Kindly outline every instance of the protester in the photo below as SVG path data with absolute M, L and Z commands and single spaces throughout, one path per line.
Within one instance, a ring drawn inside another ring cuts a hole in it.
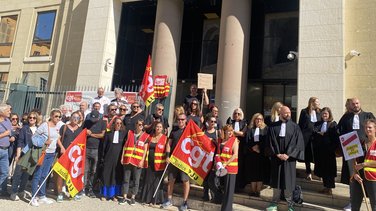
M 225 125 L 223 128 L 224 137 L 220 144 L 220 147 L 216 150 L 218 150 L 216 157 L 216 162 L 222 162 L 223 167 L 227 169 L 227 173 L 224 177 L 224 193 L 222 201 L 221 211 L 232 211 L 233 200 L 234 190 L 235 192 L 236 175 L 238 172 L 238 161 L 239 141 L 234 134 L 234 130 L 232 125 Z
M 31 149 L 32 145 L 32 139 L 31 141 L 32 136 L 36 131 L 38 126 L 37 121 L 39 115 L 35 112 L 29 112 L 27 120 L 27 124 L 23 124 L 23 126 L 20 130 L 19 137 L 17 144 L 17 148 L 15 158 L 15 162 L 18 162 L 21 157 L 28 151 Z M 30 175 L 25 171 L 24 171 L 20 165 L 16 165 L 16 167 L 12 179 L 12 191 L 10 197 L 11 201 L 18 201 L 19 199 L 18 194 L 21 194 L 23 199 L 25 196 L 25 189 Z
M 247 167 L 245 164 L 244 159 L 248 151 L 245 141 L 245 134 L 247 130 L 247 122 L 244 118 L 244 114 L 242 109 L 240 108 L 236 108 L 233 112 L 232 116 L 227 119 L 226 124 L 231 124 L 234 130 L 234 134 L 238 139 L 240 141 L 239 145 L 238 160 L 238 166 L 239 164 L 238 172 L 236 176 L 236 183 L 235 192 L 240 192 L 245 187 L 246 183 L 245 170 Z
M 293 211 L 294 203 L 292 199 L 292 193 L 295 188 L 296 182 L 296 160 L 304 160 L 304 138 L 298 125 L 291 120 L 291 111 L 287 106 L 283 106 L 280 111 L 280 121 L 271 124 L 268 129 L 267 143 L 271 150 L 271 183 L 270 185 L 273 189 L 273 193 L 272 202 L 267 209 L 269 211 L 277 210 L 277 204 L 280 199 L 281 190 L 284 190 L 284 195 L 288 204 L 288 211 Z
M 120 105 L 118 111 L 119 109 L 119 112 L 118 116 L 123 120 L 125 116 L 127 113 L 128 109 L 126 105 Z
M 192 101 L 192 100 L 196 99 L 198 102 L 198 107 L 202 107 L 201 106 L 202 101 L 204 106 L 210 105 L 209 104 L 209 99 L 206 92 L 206 89 L 203 89 L 201 94 L 198 93 L 197 85 L 196 84 L 192 84 L 190 87 L 190 94 L 185 97 L 184 100 L 183 105 L 185 110 L 188 110 L 189 107 Z
M 361 186 L 363 184 L 370 202 L 371 207 L 372 211 L 376 210 L 376 157 L 375 153 L 376 147 L 376 119 L 370 119 L 365 121 L 365 133 L 368 138 L 364 144 L 365 150 L 365 157 L 358 157 L 356 161 L 360 161 L 355 165 L 355 172 L 353 176 L 353 179 L 350 183 L 351 189 L 351 211 L 359 211 L 363 200 L 364 195 Z
M 308 106 L 306 108 L 302 109 L 300 115 L 299 119 L 299 123 L 298 123 L 302 132 L 305 143 L 305 160 L 304 158 L 306 169 L 306 179 L 308 180 L 312 180 L 312 172 L 310 163 L 315 161 L 314 160 L 314 155 L 315 155 L 313 143 L 312 144 L 314 125 L 315 123 L 321 120 L 320 113 L 320 106 L 319 99 L 316 97 L 311 97 L 308 102 Z
M 155 106 L 155 112 L 146 117 L 145 124 L 144 128 L 147 133 L 151 134 L 155 131 L 152 131 L 153 127 L 153 123 L 154 124 L 158 122 L 162 122 L 164 131 L 167 135 L 168 126 L 169 128 L 168 119 L 164 117 L 164 108 L 163 104 L 159 103 Z
M 84 115 L 84 119 L 86 119 L 86 116 L 91 112 L 88 107 L 88 102 L 86 101 L 82 101 L 79 106 L 79 111 L 81 111 Z
M 28 117 L 29 113 L 25 112 L 27 113 L 23 113 L 21 119 L 21 123 L 20 121 L 21 126 L 27 125 L 28 123 Z
M 130 205 L 135 205 L 135 197 L 138 193 L 139 185 L 142 169 L 147 167 L 147 161 L 145 161 L 148 147 L 147 139 L 149 138 L 149 134 L 143 131 L 144 127 L 144 121 L 140 119 L 135 123 L 135 130 L 129 130 L 127 135 L 127 139 L 124 146 L 122 160 L 122 164 L 124 165 L 123 194 L 124 198 L 118 203 L 125 204 L 127 200 L 127 196 L 129 191 L 130 179 L 133 178 L 133 182 L 134 186 L 131 192 L 131 198 L 129 202 Z
M 103 115 L 106 110 L 107 110 L 107 106 L 110 105 L 111 101 L 105 96 L 104 95 L 104 89 L 103 87 L 99 87 L 97 91 L 97 97 L 94 98 L 91 104 L 94 109 L 94 103 L 98 102 L 100 106 L 100 108 L 99 113 Z
M 167 137 L 163 130 L 163 126 L 162 122 L 157 122 L 154 126 L 154 133 L 149 138 L 147 158 L 146 162 L 148 163 L 148 167 L 146 169 L 143 189 L 141 195 L 141 203 L 156 205 L 157 204 L 163 203 L 163 183 L 158 187 L 158 183 L 161 181 L 163 171 L 166 167 L 166 153 Z M 153 197 L 154 193 L 157 189 L 158 188 L 158 192 L 155 197 Z
M 196 99 L 192 99 L 190 104 L 189 105 L 187 112 L 187 121 L 189 121 L 191 119 L 195 122 L 197 126 L 201 128 L 203 127 L 202 122 L 203 124 L 203 119 L 201 111 L 199 105 L 199 101 Z
M 370 112 L 366 112 L 361 109 L 361 104 L 359 99 L 355 97 L 356 98 L 351 98 L 351 102 L 349 105 L 350 111 L 345 113 L 341 118 L 338 124 L 338 128 L 339 136 L 353 131 L 356 131 L 358 135 L 361 142 L 363 143 L 367 141 L 367 139 L 363 123 L 369 119 L 375 119 L 374 115 Z M 354 166 L 354 159 L 346 161 L 343 158 L 342 166 L 341 179 L 341 183 L 350 184 L 350 177 L 354 174 L 354 170 L 353 170 L 352 166 Z M 351 211 L 351 202 L 343 209 L 346 211 Z M 353 196 L 352 191 L 352 186 L 350 185 L 350 201 L 352 201 L 351 197 Z
M 118 110 L 116 105 L 114 104 L 110 104 L 107 108 L 107 116 L 106 114 L 103 118 L 104 123 L 105 121 L 106 127 L 106 131 L 109 132 L 111 131 L 111 128 L 113 124 L 113 121 L 118 117 L 117 110 Z
M 110 132 L 108 132 L 105 134 L 103 150 L 103 158 L 101 162 L 103 163 L 103 185 L 101 189 L 101 193 L 102 195 L 101 200 L 103 201 L 107 199 L 110 199 L 116 202 L 117 198 L 116 197 L 121 195 L 121 188 L 123 180 L 123 174 L 122 170 L 123 168 L 120 162 L 121 159 L 122 149 L 126 135 L 124 126 L 121 118 L 117 117 L 114 121 Z
M 35 133 L 38 134 L 43 134 L 49 136 L 45 144 L 45 155 L 42 164 L 35 169 L 32 181 L 32 196 L 36 196 L 31 202 L 31 206 L 39 206 L 39 203 L 50 204 L 54 202 L 46 197 L 46 182 L 42 184 L 42 183 L 48 175 L 49 173 L 55 157 L 58 139 L 60 138 L 59 131 L 58 122 L 61 120 L 62 114 L 59 110 L 52 110 L 50 113 L 50 119 L 46 122 L 45 122 L 40 125 Z M 42 185 L 38 193 L 37 194 L 38 186 Z
M 7 184 L 7 180 L 9 168 L 9 158 L 8 149 L 10 145 L 10 139 L 12 128 L 12 127 L 11 123 L 9 119 L 11 113 L 10 106 L 6 104 L 0 104 L 0 126 L 1 124 L 0 131 L 0 182 L 2 189 L 2 195 L 8 196 L 9 198 L 9 195 L 6 189 Z
M 204 181 L 203 185 L 204 189 L 204 193 L 203 200 L 205 201 L 210 201 L 209 192 L 213 193 L 212 194 L 212 202 L 217 204 L 221 203 L 222 199 L 222 194 L 218 187 L 215 184 L 215 169 L 214 165 L 213 165 Z M 204 132 L 205 134 L 211 141 L 216 148 L 219 146 L 218 140 L 219 140 L 221 132 L 215 128 L 217 128 L 217 120 L 214 116 L 208 115 L 205 124 L 205 128 Z M 216 150 L 213 152 L 217 152 L 217 149 Z
M 93 187 L 95 182 L 94 178 L 96 171 L 98 159 L 100 159 L 99 152 L 99 145 L 101 140 L 104 136 L 106 128 L 104 121 L 100 119 L 100 115 L 98 111 L 92 111 L 90 114 L 90 118 L 84 122 L 84 126 L 87 130 L 86 158 L 85 163 L 85 180 L 84 178 L 85 183 L 86 195 L 94 199 L 96 196 L 93 191 Z
M 135 130 L 136 128 L 135 129 L 136 122 L 140 119 L 144 120 L 144 115 L 140 107 L 139 103 L 136 102 L 131 105 L 131 113 L 126 115 L 124 118 L 123 122 L 126 128 L 126 131 L 131 130 Z
M 10 141 L 10 145 L 8 149 L 9 162 L 11 170 L 10 168 L 11 177 L 13 174 L 14 169 L 13 166 L 15 166 L 12 162 L 14 157 L 16 153 L 17 148 L 17 144 L 20 130 L 22 127 L 19 122 L 19 118 L 18 114 L 14 113 L 11 113 L 10 118 L 12 126 L 11 136 L 9 140 Z
M 59 107 L 62 114 L 61 120 L 63 123 L 67 123 L 65 122 L 69 121 L 71 114 L 71 110 L 70 106 L 66 105 L 62 105 Z
M 313 144 L 317 147 L 315 161 L 315 166 L 314 171 L 315 175 L 322 178 L 324 187 L 325 188 L 319 192 L 325 194 L 332 195 L 332 188 L 335 188 L 335 178 L 337 175 L 337 171 L 335 150 L 339 145 L 339 141 L 337 131 L 336 133 L 337 123 L 333 119 L 332 113 L 330 108 L 324 107 L 321 111 L 321 120 L 316 123 L 314 127 L 314 135 Z
M 179 105 L 180 106 L 176 106 L 174 110 L 173 121 L 172 127 L 172 131 L 177 130 L 179 128 L 178 125 L 178 118 L 180 114 L 185 114 L 185 111 L 183 106 Z
M 72 113 L 69 123 L 61 127 L 59 133 L 61 138 L 58 141 L 59 146 L 60 148 L 59 157 L 63 154 L 64 154 L 66 150 L 75 139 L 82 131 L 82 127 L 78 125 L 82 117 L 79 116 L 80 111 L 76 111 Z M 56 201 L 59 202 L 63 202 L 64 198 L 64 195 L 62 191 L 63 184 L 63 180 L 61 176 L 57 174 L 53 175 L 56 176 L 56 189 L 57 197 Z M 74 198 L 76 201 L 80 200 L 80 196 L 78 193 Z
M 219 115 L 219 107 L 215 105 L 213 105 L 210 110 L 211 110 L 210 115 L 215 118 L 216 118 L 216 129 L 220 131 L 221 131 L 223 127 L 223 123 L 222 122 L 218 115 Z
M 265 146 L 267 131 L 267 127 L 264 121 L 263 115 L 260 113 L 256 113 L 251 117 L 250 124 L 246 133 L 246 142 L 248 151 L 246 154 L 245 163 L 247 163 L 246 173 L 247 181 L 251 182 L 251 189 L 250 196 L 260 197 L 260 192 L 263 186 L 263 181 L 267 181 L 270 177 L 269 171 L 270 165 L 269 160 L 265 156 Z
M 118 108 L 121 105 L 127 105 L 128 103 L 128 101 L 122 96 L 123 92 L 124 91 L 120 88 L 115 88 L 114 91 L 115 98 L 112 101 L 111 99 L 111 104 L 113 104 L 117 106 Z
M 180 210 L 187 210 L 188 206 L 187 202 L 189 194 L 190 189 L 189 180 L 189 176 L 184 172 L 179 169 L 173 165 L 169 165 L 168 170 L 168 179 L 167 200 L 162 204 L 161 208 L 165 209 L 171 206 L 172 206 L 172 197 L 174 186 L 174 184 L 179 173 L 180 177 L 180 178 L 183 183 L 183 202 L 180 207 Z M 185 114 L 180 114 L 178 117 L 178 129 L 174 131 L 171 132 L 169 138 L 168 143 L 166 147 L 166 157 L 167 155 L 166 162 L 168 163 L 170 162 L 169 158 L 171 153 L 173 152 L 186 126 L 187 122 L 187 118 Z

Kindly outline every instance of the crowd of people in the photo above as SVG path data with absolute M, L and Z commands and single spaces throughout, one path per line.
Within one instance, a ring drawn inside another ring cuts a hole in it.
M 159 103 L 155 105 L 155 110 L 148 114 L 142 110 L 139 103 L 135 102 L 129 106 L 127 100 L 121 97 L 122 90 L 115 89 L 115 99 L 111 100 L 104 96 L 104 90 L 100 87 L 93 102 L 81 102 L 79 109 L 70 114 L 65 106 L 52 110 L 47 120 L 43 121 L 42 114 L 36 109 L 20 117 L 11 111 L 11 105 L 0 104 L 0 173 L 1 193 L 15 202 L 26 195 L 25 190 L 31 177 L 31 194 L 36 196 L 31 202 L 32 207 L 42 204 L 50 204 L 54 201 L 46 197 L 46 186 L 54 179 L 56 202 L 64 202 L 67 196 L 64 192 L 64 180 L 56 173 L 44 183 L 56 158 L 60 157 L 83 129 L 87 129 L 86 155 L 84 177 L 85 188 L 72 199 L 79 201 L 84 194 L 89 197 L 115 201 L 121 205 L 125 204 L 134 205 L 137 199 L 140 203 L 159 205 L 163 208 L 171 207 L 175 183 L 180 180 L 183 184 L 183 202 L 179 209 L 187 211 L 190 186 L 190 179 L 188 175 L 173 165 L 168 166 L 167 172 L 168 184 L 157 186 L 174 150 L 189 120 L 193 120 L 203 131 L 216 148 L 212 168 L 205 179 L 203 200 L 223 205 L 221 210 L 232 210 L 234 192 L 244 191 L 246 185 L 250 184 L 249 196 L 258 197 L 266 184 L 274 190 L 271 203 L 267 210 L 277 210 L 278 201 L 282 198 L 286 199 L 289 211 L 294 210 L 293 191 L 296 185 L 296 161 L 306 162 L 306 180 L 312 180 L 312 174 L 322 178 L 324 188 L 319 193 L 331 195 L 337 174 L 336 157 L 342 156 L 340 147 L 339 136 L 356 130 L 364 147 L 365 157 L 357 160 L 343 161 L 341 181 L 350 185 L 350 210 L 360 210 L 362 195 L 360 184 L 364 184 L 371 201 L 372 210 L 376 210 L 375 185 L 376 173 L 376 121 L 372 113 L 363 111 L 357 98 L 348 99 L 346 106 L 347 110 L 337 125 L 329 107 L 320 108 L 319 98 L 313 97 L 309 99 L 308 106 L 301 111 L 298 124 L 291 120 L 290 108 L 276 101 L 271 109 L 271 114 L 265 119 L 262 113 L 256 113 L 247 121 L 241 108 L 236 108 L 224 124 L 218 115 L 220 107 L 213 105 L 209 107 L 208 97 L 205 90 L 199 94 L 196 85 L 192 85 L 189 94 L 181 105 L 175 107 L 171 129 L 168 120 L 164 115 L 164 105 Z M 45 134 L 46 140 L 42 145 L 36 145 L 33 140 L 33 136 Z M 226 169 L 227 174 L 218 176 L 216 172 L 218 165 Z M 200 109 L 200 103 L 211 110 L 205 115 Z M 7 188 L 9 175 L 12 177 L 10 194 Z M 312 171 L 311 163 L 315 164 Z

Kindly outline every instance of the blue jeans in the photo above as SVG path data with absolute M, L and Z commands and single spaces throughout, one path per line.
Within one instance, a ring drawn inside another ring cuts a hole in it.
M 44 181 L 48 174 L 54 161 L 55 153 L 46 153 L 44 160 L 42 165 L 37 167 L 35 170 L 34 175 L 32 181 L 32 195 L 34 196 L 37 191 L 40 184 Z M 38 196 L 41 197 L 46 196 L 46 182 L 45 182 L 39 191 Z
M 2 187 L 2 191 L 3 193 L 6 192 L 7 182 L 8 175 L 9 171 L 9 162 L 8 153 L 8 149 L 4 150 L 5 149 L 0 149 L 0 183 Z

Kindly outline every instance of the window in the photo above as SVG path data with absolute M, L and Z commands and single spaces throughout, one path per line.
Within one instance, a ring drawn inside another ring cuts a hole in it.
M 8 77 L 9 73 L 0 73 L 0 83 L 2 84 L 3 83 L 7 83 L 8 79 Z
M 36 25 L 32 44 L 31 51 L 31 56 L 49 56 L 50 54 L 51 44 L 54 26 L 56 14 L 56 13 L 55 9 L 54 11 L 48 11 L 40 12 L 38 13 Z
M 18 17 L 17 15 L 13 15 L 11 16 L 6 16 L 0 17 L 0 58 L 9 58 L 11 54 L 11 51 L 15 35 L 17 22 Z
M 40 78 L 40 85 L 39 90 L 42 91 L 46 91 L 47 85 L 47 80 L 43 78 Z

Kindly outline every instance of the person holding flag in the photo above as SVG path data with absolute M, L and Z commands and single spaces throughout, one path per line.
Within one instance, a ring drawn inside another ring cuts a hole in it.
M 224 193 L 222 201 L 221 211 L 231 211 L 233 202 L 233 195 L 235 190 L 236 176 L 238 172 L 238 159 L 239 141 L 234 134 L 234 130 L 232 126 L 228 124 L 223 127 L 223 139 L 220 144 L 217 150 L 217 154 L 215 159 L 217 164 L 220 168 L 224 168 L 227 170 L 227 174 L 224 177 L 225 182 L 224 189 Z
M 180 207 L 180 210 L 186 210 L 188 209 L 187 200 L 189 195 L 190 187 L 189 180 L 189 176 L 184 172 L 180 170 L 176 167 L 172 165 L 168 167 L 168 181 L 167 200 L 162 204 L 161 208 L 165 209 L 171 206 L 172 206 L 172 197 L 174 186 L 175 181 L 179 173 L 181 179 L 183 183 L 183 203 Z M 178 129 L 175 129 L 177 130 L 171 132 L 169 138 L 166 148 L 166 156 L 167 154 L 166 162 L 169 163 L 170 161 L 170 152 L 173 152 L 178 143 L 181 136 L 182 136 L 183 132 L 186 127 L 187 118 L 185 114 L 180 114 L 178 117 Z
M 58 140 L 58 144 L 60 148 L 60 152 L 59 157 L 63 155 L 64 154 L 66 150 L 75 139 L 82 131 L 82 127 L 78 125 L 81 119 L 80 118 L 79 111 L 75 111 L 77 112 L 72 113 L 69 123 L 61 127 L 59 133 L 61 138 Z M 63 202 L 64 198 L 64 195 L 62 191 L 63 183 L 63 179 L 60 175 L 56 175 L 56 191 L 58 194 L 56 201 L 59 202 Z M 73 198 L 77 201 L 81 199 L 79 195 L 77 195 Z

